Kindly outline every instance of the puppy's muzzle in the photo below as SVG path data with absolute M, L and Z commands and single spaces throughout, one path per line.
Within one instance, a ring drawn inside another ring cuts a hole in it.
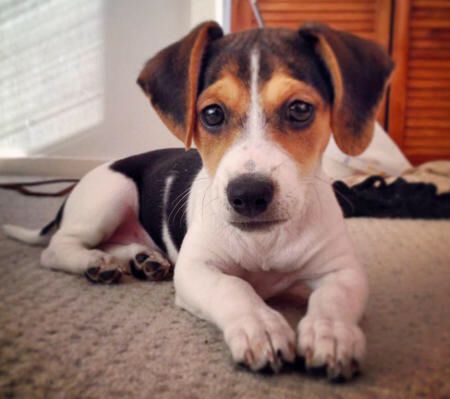
M 243 216 L 251 218 L 255 217 L 263 213 L 268 207 L 272 201 L 274 194 L 274 186 L 271 180 L 263 175 L 257 174 L 242 174 L 229 182 L 226 191 L 228 201 L 235 212 Z

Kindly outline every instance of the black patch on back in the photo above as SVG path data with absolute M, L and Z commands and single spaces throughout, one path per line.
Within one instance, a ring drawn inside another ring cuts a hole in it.
M 189 191 L 195 177 L 202 167 L 202 162 L 197 150 L 171 149 L 163 149 L 137 155 L 114 162 L 109 168 L 125 175 L 133 180 L 137 186 L 139 198 L 139 219 L 141 224 L 154 241 L 163 251 L 168 251 L 162 239 L 163 216 L 168 222 L 168 229 L 175 246 L 179 249 L 187 230 L 186 217 L 186 210 L 188 195 L 182 201 L 180 196 Z M 163 215 L 163 198 L 167 177 L 174 176 L 166 209 L 166 215 Z M 170 214 L 170 220 L 167 219 Z

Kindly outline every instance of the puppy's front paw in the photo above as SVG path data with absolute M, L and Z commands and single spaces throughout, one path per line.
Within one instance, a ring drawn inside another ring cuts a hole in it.
M 298 338 L 297 351 L 299 355 L 305 358 L 306 368 L 311 369 L 325 367 L 326 369 L 328 378 L 333 381 L 338 381 L 342 379 L 350 379 L 359 371 L 359 367 L 364 357 L 365 351 L 365 338 L 360 328 L 355 324 L 322 318 L 315 318 L 310 316 L 306 316 L 300 321 L 298 329 Z
M 281 314 L 271 309 L 264 309 L 257 312 L 236 318 L 224 331 L 225 340 L 229 347 L 234 361 L 240 364 L 243 364 L 253 370 L 260 370 L 268 366 L 277 373 L 281 368 L 284 361 L 291 362 L 295 361 L 295 333 Z

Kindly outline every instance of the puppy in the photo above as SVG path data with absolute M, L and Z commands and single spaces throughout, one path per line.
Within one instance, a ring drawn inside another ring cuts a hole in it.
M 50 241 L 41 258 L 43 267 L 86 275 L 91 281 L 109 283 L 117 281 L 123 273 L 132 273 L 135 277 L 160 280 L 171 275 L 173 263 L 177 305 L 213 323 L 221 329 L 234 361 L 257 371 L 269 365 L 275 372 L 298 356 L 305 357 L 307 367 L 326 366 L 329 378 L 351 377 L 364 357 L 365 337 L 358 324 L 366 305 L 368 288 L 365 271 L 356 258 L 345 227 L 342 214 L 328 181 L 321 171 L 321 157 L 332 132 L 339 147 L 349 155 L 361 154 L 371 140 L 376 112 L 392 68 L 391 60 L 378 45 L 323 25 L 307 25 L 297 31 L 284 29 L 259 29 L 224 36 L 220 27 L 213 21 L 200 25 L 179 41 L 167 47 L 147 62 L 138 79 L 138 83 L 165 124 L 188 148 L 194 143 L 199 150 L 166 149 L 135 156 L 104 165 L 87 174 L 71 193 L 56 219 L 40 231 L 32 232 L 13 226 L 4 226 L 8 235 L 35 244 Z M 294 331 L 281 314 L 268 306 L 264 300 L 283 294 L 300 298 L 307 290 L 310 294 L 307 312 Z

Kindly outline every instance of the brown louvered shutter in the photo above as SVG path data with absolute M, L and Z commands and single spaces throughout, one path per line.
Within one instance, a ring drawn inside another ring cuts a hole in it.
M 391 0 L 259 0 L 258 4 L 263 18 L 267 27 L 285 27 L 295 29 L 299 28 L 304 23 L 313 21 L 325 23 L 335 28 L 348 31 L 366 38 L 378 41 L 387 48 L 389 44 L 391 8 Z M 232 31 L 242 30 L 257 26 L 250 7 L 248 0 L 234 0 L 232 4 Z
M 397 65 L 397 70 L 392 83 L 390 111 L 390 124 L 389 129 L 393 137 L 411 161 L 416 164 L 434 159 L 450 159 L 450 0 L 403 0 L 396 2 L 396 13 L 394 23 L 393 55 Z
M 302 24 L 306 22 L 316 21 L 328 24 L 336 29 L 345 30 L 369 39 L 377 40 L 383 44 L 388 44 L 389 31 L 383 32 L 379 29 L 383 24 L 379 22 L 384 18 L 380 13 L 382 10 L 377 3 L 385 3 L 384 8 L 390 5 L 390 1 L 366 0 L 340 0 L 334 1 L 326 0 L 304 1 L 297 1 L 293 0 L 289 1 L 260 0 L 259 3 L 261 12 L 268 27 L 282 26 L 296 29 Z M 387 26 L 389 25 L 389 10 L 384 9 Z

